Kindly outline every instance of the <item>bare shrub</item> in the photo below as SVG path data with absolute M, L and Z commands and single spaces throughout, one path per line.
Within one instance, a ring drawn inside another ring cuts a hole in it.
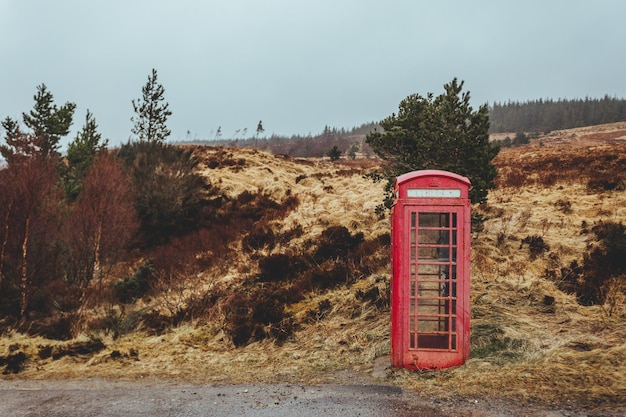
M 242 240 L 242 247 L 247 253 L 265 248 L 271 250 L 277 245 L 277 236 L 269 225 L 256 223 L 251 230 Z
M 304 233 L 303 227 L 299 224 L 295 224 L 289 229 L 281 233 L 277 234 L 278 243 L 285 245 L 292 241 L 294 239 L 301 237 Z
M 33 320 L 29 325 L 26 333 L 30 335 L 36 335 L 53 340 L 69 340 L 73 338 L 73 327 L 76 318 L 74 314 L 69 314 L 68 313 L 51 315 L 37 320 Z
M 559 175 L 553 171 L 547 170 L 543 170 L 538 173 L 537 179 L 537 183 L 543 186 L 548 187 L 555 185 L 559 178 Z
M 584 294 L 580 294 L 579 299 L 583 305 L 602 304 L 606 301 L 607 289 L 607 285 L 611 285 L 611 279 L 614 278 L 619 282 L 626 279 L 626 226 L 620 223 L 606 222 L 600 222 L 592 227 L 592 231 L 597 240 L 596 244 L 591 246 L 590 250 L 584 254 L 583 268 L 584 274 L 584 285 L 589 288 Z
M 498 177 L 498 186 L 501 187 L 520 188 L 526 185 L 528 180 L 528 174 L 522 170 L 516 167 L 509 167 L 509 169 Z
M 328 260 L 311 270 L 307 271 L 307 274 L 313 288 L 324 290 L 336 287 L 336 286 L 353 282 L 354 275 L 352 270 L 345 261 L 335 260 Z
M 249 294 L 236 293 L 227 298 L 222 305 L 222 311 L 224 315 L 224 331 L 229 336 L 236 347 L 244 346 L 252 340 L 261 340 L 270 337 L 280 343 L 292 334 L 296 327 L 294 321 L 289 317 L 285 315 L 285 305 L 282 290 L 274 288 L 268 289 L 259 289 Z
M 565 214 L 572 214 L 571 201 L 563 199 L 558 199 L 554 204 L 554 205 L 557 209 L 558 210 Z
M 580 279 L 582 272 L 582 268 L 576 260 L 574 260 L 567 266 L 548 268 L 544 271 L 544 278 L 554 282 L 560 290 L 570 294 L 575 294 L 579 291 L 580 283 Z
M 625 313 L 626 305 L 626 275 L 611 278 L 604 283 L 602 287 L 604 301 L 604 310 L 608 316 L 612 316 L 619 312 L 623 315 Z
M 532 216 L 532 212 L 531 208 L 525 208 L 520 214 L 518 218 L 517 226 L 520 231 L 525 230 L 528 225 L 529 221 Z
M 528 236 L 522 239 L 520 246 L 520 250 L 524 244 L 528 245 L 530 255 L 530 259 L 533 260 L 544 253 L 549 251 L 550 249 L 549 245 L 545 242 L 541 236 L 538 235 Z
M 294 256 L 287 254 L 274 254 L 267 257 L 260 259 L 259 264 L 260 272 L 258 277 L 260 281 L 269 282 L 282 281 L 288 278 L 294 278 L 306 268 L 307 264 L 304 258 L 300 256 Z
M 596 192 L 611 191 L 615 190 L 622 191 L 626 188 L 624 180 L 621 175 L 617 175 L 613 172 L 597 172 L 591 177 L 587 183 L 587 189 L 592 192 Z
M 151 306 L 138 309 L 131 309 L 127 310 L 125 306 L 107 305 L 104 317 L 97 320 L 93 320 L 90 324 L 90 330 L 95 331 L 102 330 L 106 335 L 111 334 L 114 340 L 125 334 L 129 333 L 137 329 L 146 315 L 152 310 Z
M 236 292 L 223 301 L 221 310 L 224 317 L 224 321 L 223 330 L 230 338 L 233 343 L 236 347 L 245 345 L 251 337 L 252 331 L 251 324 L 249 318 L 249 304 L 250 298 L 248 294 Z
M 2 373 L 4 375 L 12 374 L 16 374 L 20 372 L 24 367 L 24 365 L 28 358 L 26 354 L 22 351 L 14 351 L 4 356 L 0 356 L 0 367 L 4 366 Z M 19 349 L 18 346 L 15 350 Z
M 615 310 L 615 304 L 620 298 L 626 283 L 626 227 L 620 223 L 601 222 L 590 228 L 597 241 L 589 243 L 588 249 L 583 255 L 582 265 L 576 260 L 572 261 L 569 266 L 564 266 L 560 268 L 548 268 L 544 273 L 544 277 L 555 282 L 558 288 L 567 293 L 576 294 L 579 303 L 583 305 L 607 304 L 607 313 L 612 314 Z
M 319 301 L 314 309 L 309 310 L 306 315 L 306 321 L 310 323 L 313 322 L 317 322 L 325 318 L 332 310 L 332 302 L 326 298 Z
M 503 245 L 508 235 L 509 229 L 511 225 L 512 217 L 510 214 L 501 216 L 501 221 L 500 230 L 497 234 L 496 240 L 496 245 L 499 247 Z
M 316 260 L 321 261 L 332 258 L 344 258 L 363 241 L 363 233 L 359 232 L 354 235 L 353 236 L 345 226 L 331 226 L 322 232 L 318 246 L 314 256 Z
M 359 289 L 355 294 L 356 299 L 362 302 L 368 302 L 374 305 L 379 309 L 383 309 L 389 307 L 389 301 L 388 292 L 381 292 L 378 286 L 372 286 L 365 289 Z

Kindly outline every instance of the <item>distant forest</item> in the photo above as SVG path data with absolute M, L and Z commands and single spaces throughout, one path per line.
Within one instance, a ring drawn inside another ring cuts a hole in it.
M 601 99 L 593 99 L 561 100 L 555 101 L 550 99 L 529 101 L 524 103 L 516 102 L 509 102 L 505 104 L 495 103 L 489 108 L 490 124 L 491 124 L 490 133 L 519 132 L 541 132 L 546 133 L 551 131 L 623 121 L 626 121 L 626 100 L 608 97 L 608 95 Z
M 253 148 L 270 152 L 276 155 L 288 155 L 294 157 L 325 157 L 335 147 L 341 152 L 341 159 L 354 159 L 358 157 L 369 157 L 374 155 L 371 149 L 364 141 L 366 134 L 375 129 L 381 129 L 377 123 L 371 122 L 350 129 L 325 127 L 321 134 L 313 135 L 296 135 L 288 136 L 272 135 L 268 137 L 255 137 L 236 139 L 224 139 L 205 141 L 194 141 L 186 143 L 217 146 Z
M 495 103 L 489 107 L 490 133 L 517 133 L 521 137 L 527 138 L 523 133 L 546 133 L 556 130 L 626 121 L 626 100 L 606 96 L 600 99 L 590 99 L 562 100 L 542 99 L 524 102 Z M 259 137 L 186 142 L 206 145 L 236 147 L 247 147 L 295 157 L 325 157 L 336 146 L 343 159 L 375 156 L 365 141 L 365 135 L 375 129 L 383 130 L 376 122 L 370 122 L 350 129 L 325 127 L 321 134 L 301 136 L 303 135 Z

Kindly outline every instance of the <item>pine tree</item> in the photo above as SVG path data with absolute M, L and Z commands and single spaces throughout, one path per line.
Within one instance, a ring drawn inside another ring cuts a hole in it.
M 63 171 L 63 185 L 66 196 L 69 201 L 74 201 L 80 192 L 82 185 L 82 181 L 94 161 L 97 154 L 106 150 L 108 140 L 102 141 L 101 134 L 97 131 L 98 127 L 96 120 L 88 109 L 85 118 L 85 123 L 73 141 L 68 145 L 67 156 L 67 166 Z
M 5 140 L 6 144 L 0 144 L 0 153 L 9 165 L 14 165 L 37 154 L 38 150 L 34 136 L 26 133 L 22 132 L 17 121 L 7 116 L 2 122 L 2 126 L 5 131 Z
M 23 118 L 24 124 L 32 130 L 34 135 L 37 139 L 38 152 L 44 156 L 58 155 L 59 142 L 62 137 L 67 135 L 72 124 L 73 115 L 76 107 L 74 103 L 68 102 L 59 108 L 53 103 L 53 94 L 48 90 L 44 83 L 37 87 L 37 94 L 33 97 L 35 101 L 34 107 L 28 114 L 23 112 Z
M 417 94 L 410 95 L 400 103 L 398 115 L 393 114 L 379 123 L 384 132 L 374 131 L 366 136 L 366 141 L 378 156 L 387 161 L 382 173 L 373 176 L 374 179 L 387 179 L 385 205 L 389 208 L 393 200 L 393 184 L 396 176 L 413 170 L 436 169 L 451 171 L 468 177 L 472 183 L 470 198 L 473 203 L 486 202 L 488 190 L 495 187 L 496 169 L 491 162 L 500 149 L 489 142 L 489 121 L 487 104 L 474 111 L 470 104 L 470 92 L 462 92 L 463 84 L 455 79 L 444 86 L 445 93 L 435 98 L 431 92 L 425 98 Z
M 326 154 L 330 159 L 332 161 L 336 161 L 340 159 L 342 152 L 337 146 L 336 145 L 332 147 Z
M 142 98 L 132 101 L 133 109 L 137 116 L 130 118 L 134 125 L 131 132 L 137 136 L 139 142 L 153 142 L 162 143 L 169 136 L 171 132 L 166 126 L 167 119 L 172 113 L 169 109 L 169 103 L 165 102 L 164 93 L 164 88 L 157 80 L 157 71 L 152 68 L 152 72 L 148 79 L 146 85 L 142 87 Z
M 98 125 L 92 113 L 87 108 L 85 123 L 80 131 L 78 132 L 76 137 L 68 146 L 67 154 L 68 164 L 77 170 L 77 174 L 82 178 L 91 165 L 97 153 L 106 149 L 109 140 L 102 141 L 102 135 L 97 131 Z
M 255 148 L 257 148 L 257 142 L 260 135 L 260 134 L 264 132 L 265 130 L 263 127 L 262 120 L 259 120 L 256 131 L 255 140 Z
M 59 156 L 58 151 L 60 139 L 68 134 L 71 126 L 76 104 L 68 102 L 59 108 L 53 102 L 54 98 L 45 85 L 41 84 L 37 88 L 37 93 L 34 97 L 35 105 L 29 113 L 22 113 L 24 125 L 32 132 L 22 131 L 17 121 L 7 117 L 1 122 L 6 133 L 5 140 L 6 144 L 0 145 L 0 152 L 9 164 L 28 158 L 36 156 L 45 158 L 51 156 Z

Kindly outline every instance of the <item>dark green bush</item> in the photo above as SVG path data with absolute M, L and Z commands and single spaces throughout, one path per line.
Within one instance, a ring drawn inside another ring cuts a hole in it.
M 150 287 L 150 282 L 154 272 L 153 266 L 151 260 L 147 260 L 142 263 L 132 275 L 127 276 L 114 284 L 114 291 L 117 299 L 124 304 L 140 298 L 147 292 Z

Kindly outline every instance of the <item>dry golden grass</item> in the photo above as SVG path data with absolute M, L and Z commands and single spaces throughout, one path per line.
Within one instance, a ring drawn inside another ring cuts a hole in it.
M 609 317 L 605 307 L 580 307 L 574 296 L 560 292 L 553 283 L 543 278 L 544 269 L 581 260 L 590 236 L 580 233 L 583 221 L 590 225 L 601 220 L 626 223 L 626 191 L 593 192 L 586 187 L 588 176 L 569 176 L 548 186 L 536 182 L 523 187 L 502 187 L 490 193 L 488 205 L 481 208 L 489 218 L 483 232 L 474 237 L 472 252 L 472 358 L 462 367 L 436 372 L 413 372 L 388 368 L 385 380 L 425 394 L 447 397 L 461 395 L 504 397 L 561 403 L 569 401 L 591 407 L 597 404 L 619 406 L 626 403 L 626 308 L 621 300 Z M 107 346 L 97 353 L 72 357 L 38 359 L 39 346 L 67 344 L 9 333 L 0 339 L 0 356 L 17 346 L 31 357 L 20 374 L 3 378 L 56 378 L 177 379 L 200 383 L 221 382 L 355 382 L 372 371 L 375 359 L 389 355 L 389 311 L 357 299 L 357 291 L 374 287 L 388 292 L 389 269 L 383 269 L 350 285 L 328 292 L 315 292 L 288 308 L 301 326 L 292 337 L 279 346 L 268 339 L 236 349 L 221 328 L 219 314 L 178 327 L 156 337 L 138 331 L 116 339 L 97 333 Z M 369 238 L 389 232 L 389 219 L 381 219 L 373 212 L 382 196 L 382 186 L 361 178 L 373 163 L 364 159 L 359 167 L 318 160 L 294 160 L 250 150 L 229 150 L 235 159 L 245 159 L 245 166 L 227 166 L 204 170 L 210 179 L 233 197 L 246 190 L 262 190 L 278 201 L 295 194 L 301 204 L 274 227 L 286 231 L 298 224 L 304 228 L 304 235 L 273 251 L 294 250 L 330 225 L 342 225 Z M 504 150 L 498 158 L 499 169 L 554 155 L 566 157 L 593 150 L 576 139 L 593 131 L 581 129 L 568 134 L 580 147 L 566 143 L 567 133 L 539 138 L 549 145 Z M 239 279 L 255 272 L 241 265 L 248 259 L 242 254 L 242 262 L 218 271 L 206 271 L 198 277 L 197 286 L 223 285 L 236 291 Z M 550 247 L 550 252 L 531 260 L 527 247 L 519 248 L 522 238 L 534 235 L 541 236 Z M 623 146 L 614 132 L 609 143 L 593 144 L 622 152 Z M 615 126 L 610 132 L 626 130 L 626 124 Z M 329 308 L 322 311 L 318 306 L 326 301 Z M 207 155 L 224 150 L 207 149 Z

